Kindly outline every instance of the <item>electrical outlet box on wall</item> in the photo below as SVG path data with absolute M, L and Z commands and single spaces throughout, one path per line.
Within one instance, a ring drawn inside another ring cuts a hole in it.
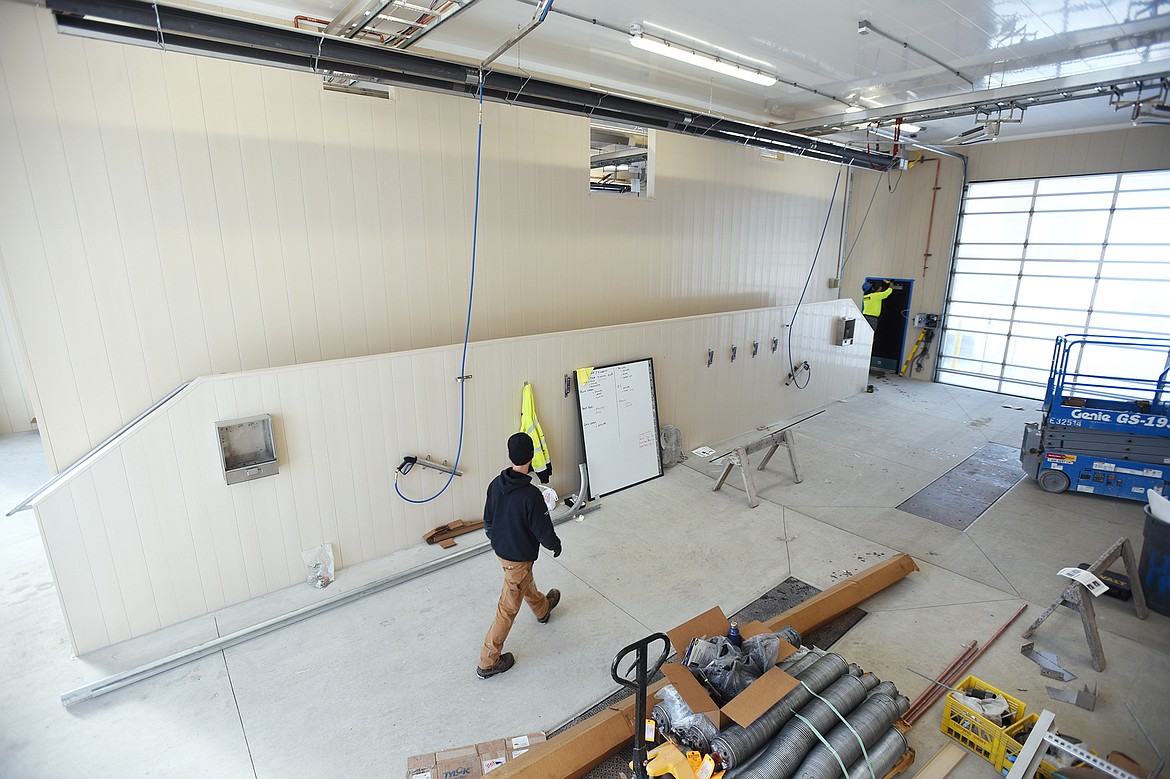
M 216 426 L 220 447 L 221 461 L 225 482 L 229 485 L 277 474 L 279 470 L 273 435 L 271 417 L 268 413 L 245 418 L 217 422 Z

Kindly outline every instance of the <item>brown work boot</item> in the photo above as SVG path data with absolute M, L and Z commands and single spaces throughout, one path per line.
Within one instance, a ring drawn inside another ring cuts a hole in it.
M 504 673 L 513 667 L 515 661 L 512 653 L 508 652 L 500 655 L 499 659 L 491 668 L 487 669 L 477 667 L 476 672 L 480 679 L 486 679 L 496 675 Z
M 548 603 L 548 610 L 544 617 L 538 619 L 539 623 L 544 624 L 548 623 L 552 611 L 559 602 L 560 598 L 560 591 L 554 588 L 549 590 L 546 596 Z

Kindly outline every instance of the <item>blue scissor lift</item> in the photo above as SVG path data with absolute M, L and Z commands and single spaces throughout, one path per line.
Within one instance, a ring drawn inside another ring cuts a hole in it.
M 1076 334 L 1057 337 L 1045 399 L 1042 422 L 1025 424 L 1020 460 L 1027 472 L 1047 491 L 1057 493 L 1067 490 L 1145 501 L 1147 488 L 1170 496 L 1170 399 L 1166 380 L 1170 371 L 1170 338 Z M 1106 373 L 1145 373 L 1145 377 L 1102 375 Z

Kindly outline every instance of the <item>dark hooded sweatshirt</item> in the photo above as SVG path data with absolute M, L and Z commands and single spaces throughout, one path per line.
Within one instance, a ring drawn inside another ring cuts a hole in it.
M 501 558 L 516 562 L 528 562 L 537 560 L 540 544 L 556 554 L 560 553 L 561 543 L 555 532 L 541 492 L 531 481 L 529 475 L 519 473 L 508 467 L 492 481 L 488 488 L 483 517 L 485 531 L 495 553 Z

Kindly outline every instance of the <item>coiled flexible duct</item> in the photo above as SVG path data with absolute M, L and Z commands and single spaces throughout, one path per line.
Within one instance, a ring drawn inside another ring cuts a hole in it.
M 845 719 L 849 726 L 843 723 L 834 728 L 825 738 L 829 745 L 820 744 L 813 748 L 795 773 L 796 779 L 837 779 L 843 775 L 841 763 L 847 768 L 863 756 L 863 744 L 867 749 L 886 733 L 899 716 L 909 708 L 909 700 L 902 695 L 895 698 L 880 693 L 872 695 Z
M 891 728 L 872 746 L 868 747 L 869 765 L 864 758 L 856 760 L 849 768 L 848 779 L 880 779 L 891 770 L 905 752 L 908 746 L 905 736 L 895 728 Z M 870 769 L 872 765 L 872 776 Z
M 770 779 L 788 779 L 794 773 L 810 750 L 818 741 L 816 733 L 826 733 L 841 722 L 838 713 L 845 717 L 865 700 L 870 690 L 878 685 L 878 679 L 870 674 L 860 677 L 845 674 L 820 694 L 824 700 L 814 698 L 798 712 L 803 719 L 795 718 L 784 725 L 773 739 L 754 757 L 741 767 L 733 769 L 725 775 L 725 779 L 752 776 L 766 776 Z
M 745 761 L 759 750 L 792 716 L 812 699 L 812 692 L 819 693 L 852 669 L 840 655 L 830 652 L 819 659 L 806 669 L 792 675 L 804 683 L 794 689 L 746 728 L 734 724 L 723 731 L 711 741 L 711 752 L 723 768 L 731 768 Z
M 870 691 L 870 695 L 879 694 L 883 694 L 891 698 L 895 698 L 899 695 L 899 691 L 894 683 L 890 681 L 883 681 L 875 685 Z
M 813 651 L 809 650 L 779 663 L 779 667 L 786 672 L 794 676 L 809 667 L 823 656 Z

